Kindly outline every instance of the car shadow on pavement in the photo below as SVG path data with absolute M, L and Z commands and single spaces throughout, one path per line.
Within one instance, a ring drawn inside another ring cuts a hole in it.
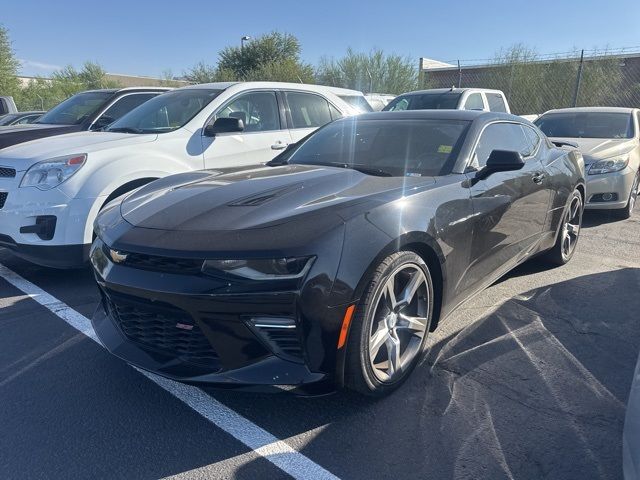
M 610 210 L 585 210 L 583 214 L 582 223 L 582 228 L 589 228 L 599 226 L 599 225 L 617 222 L 621 222 L 626 221 L 620 217 L 616 211 Z
M 426 478 L 493 479 L 509 478 L 618 479 L 621 475 L 621 442 L 625 405 L 640 344 L 637 313 L 640 309 L 640 269 L 629 268 L 578 277 L 521 294 L 454 334 L 437 342 L 403 387 L 389 397 L 377 401 L 346 393 L 315 399 L 299 399 L 286 396 L 250 396 L 219 392 L 215 397 L 283 439 L 287 439 L 297 449 L 342 478 Z M 303 432 L 313 432 L 313 436 L 303 436 Z

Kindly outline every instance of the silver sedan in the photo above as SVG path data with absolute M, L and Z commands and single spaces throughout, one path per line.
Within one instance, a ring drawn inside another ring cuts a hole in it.
M 583 107 L 552 110 L 547 112 L 538 118 L 534 123 L 553 141 L 562 141 L 576 144 L 583 155 L 587 177 L 587 198 L 585 209 L 605 209 L 614 210 L 626 219 L 631 216 L 640 189 L 640 110 L 633 108 L 599 107 Z

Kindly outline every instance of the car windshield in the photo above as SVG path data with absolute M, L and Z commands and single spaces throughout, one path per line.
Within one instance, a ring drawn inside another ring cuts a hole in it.
M 631 113 L 591 112 L 567 112 L 565 113 L 554 113 L 546 114 L 538 118 L 534 123 L 549 137 L 584 138 L 607 138 L 612 139 L 633 138 L 633 125 Z
M 165 133 L 181 128 L 223 91 L 216 89 L 192 88 L 191 89 L 177 90 L 162 94 L 148 101 L 126 114 L 111 125 L 106 131 L 132 133 Z
M 449 120 L 421 119 L 393 120 L 379 119 L 363 120 L 356 117 L 332 123 L 312 135 L 289 156 L 288 164 L 323 165 L 350 168 L 370 174 L 384 176 L 436 176 L 450 173 L 470 122 Z
M 359 111 L 364 113 L 368 112 L 372 112 L 374 111 L 371 106 L 363 96 L 353 95 L 338 95 L 338 97 Z
M 75 125 L 81 124 L 98 110 L 103 107 L 114 94 L 114 91 L 94 91 L 76 94 L 54 107 L 46 113 L 35 123 L 42 124 Z
M 456 109 L 462 94 L 454 92 L 447 92 L 443 93 L 430 93 L 406 95 L 398 97 L 389 103 L 384 109 L 384 111 L 415 110 L 446 109 Z

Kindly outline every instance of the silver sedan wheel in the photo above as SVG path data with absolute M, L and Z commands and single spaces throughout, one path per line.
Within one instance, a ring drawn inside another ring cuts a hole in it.
M 428 328 L 429 290 L 424 272 L 417 264 L 409 263 L 400 266 L 392 272 L 378 294 L 375 303 L 374 315 L 369 334 L 369 361 L 376 378 L 383 383 L 393 382 L 408 368 L 419 352 Z
M 569 208 L 566 214 L 562 233 L 562 254 L 564 258 L 570 257 L 576 246 L 581 226 L 581 211 L 582 203 L 580 195 L 576 195 L 572 200 Z

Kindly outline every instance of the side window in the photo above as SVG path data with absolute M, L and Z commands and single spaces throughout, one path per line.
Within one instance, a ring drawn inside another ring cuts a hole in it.
M 265 92 L 252 92 L 241 95 L 222 107 L 220 111 L 217 113 L 216 118 L 237 118 L 243 121 L 245 128 L 244 132 L 251 132 L 272 131 L 281 129 L 278 106 L 275 92 Z
M 293 123 L 292 128 L 316 128 L 331 122 L 332 118 L 328 101 L 319 95 L 295 92 L 286 92 L 286 96 L 289 106 Z
M 479 93 L 473 93 L 468 96 L 466 100 L 463 108 L 466 110 L 484 110 L 484 104 L 482 99 L 482 95 Z
M 528 145 L 528 149 L 524 152 L 521 152 L 525 158 L 535 154 L 541 139 L 539 135 L 533 128 L 523 125 L 522 124 L 522 129 L 525 135 L 526 140 Z
M 485 93 L 489 106 L 490 111 L 495 112 L 507 112 L 506 105 L 504 99 L 501 94 L 493 93 Z
M 14 123 L 17 124 L 30 124 L 32 123 L 40 117 L 42 115 L 32 115 L 24 117 L 16 122 Z
M 515 123 L 494 123 L 485 128 L 478 142 L 471 166 L 478 169 L 484 167 L 490 154 L 494 150 L 503 150 L 518 151 L 524 156 L 530 149 L 530 144 L 526 137 L 520 125 Z
M 157 93 L 138 93 L 136 94 L 132 94 L 124 95 L 113 103 L 99 118 L 106 118 L 116 120 L 148 100 L 158 95 Z
M 331 115 L 332 120 L 335 120 L 343 117 L 342 113 L 335 107 L 330 103 L 329 102 L 329 107 Z

